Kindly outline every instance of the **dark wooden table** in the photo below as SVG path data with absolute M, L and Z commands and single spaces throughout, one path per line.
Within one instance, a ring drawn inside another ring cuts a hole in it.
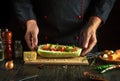
M 9 71 L 5 69 L 5 61 L 1 62 L 0 63 L 0 81 L 93 81 L 88 78 L 87 78 L 83 75 L 84 74 L 82 73 L 87 71 L 94 74 L 99 76 L 109 81 L 120 81 L 120 69 L 115 69 L 102 74 L 96 70 L 92 69 L 95 67 L 99 65 L 105 64 L 107 64 L 102 61 L 98 59 L 97 59 L 94 65 L 93 66 L 87 65 L 44 65 L 36 64 L 38 65 L 23 64 L 25 63 L 21 60 L 14 60 L 14 64 L 15 66 L 13 70 L 9 70 Z M 34 77 L 34 78 L 26 79 L 28 80 L 22 80 L 29 77 Z M 35 77 L 33 76 L 37 76 Z

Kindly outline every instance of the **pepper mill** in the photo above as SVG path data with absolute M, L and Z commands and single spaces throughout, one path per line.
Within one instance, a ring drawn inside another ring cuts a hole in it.
M 5 29 L 4 36 L 4 40 L 5 52 L 4 50 L 5 54 L 5 59 L 10 60 L 12 59 L 12 46 L 11 48 L 12 40 L 12 32 L 7 29 Z

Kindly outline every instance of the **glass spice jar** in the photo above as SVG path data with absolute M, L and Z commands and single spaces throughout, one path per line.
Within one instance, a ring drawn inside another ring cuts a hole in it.
M 14 54 L 15 58 L 22 58 L 23 54 L 23 48 L 20 40 L 16 40 L 14 46 Z
M 2 32 L 0 28 L 0 61 L 3 61 L 4 59 L 4 47 L 2 37 Z

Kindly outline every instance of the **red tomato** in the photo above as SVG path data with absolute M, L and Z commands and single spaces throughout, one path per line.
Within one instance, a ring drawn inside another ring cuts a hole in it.
M 65 46 L 61 46 L 59 50 L 60 51 L 65 51 L 66 46 L 65 48 Z
M 74 46 L 73 51 L 77 51 L 78 49 L 79 48 L 75 47 Z
M 48 50 L 50 48 L 50 44 L 48 44 L 44 45 L 45 46 L 41 49 L 45 50 Z

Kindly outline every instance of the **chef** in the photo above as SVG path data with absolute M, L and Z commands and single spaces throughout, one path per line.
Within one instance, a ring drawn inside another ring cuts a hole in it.
M 15 11 L 20 22 L 21 22 L 26 26 L 26 30 L 25 39 L 28 46 L 32 51 L 36 46 L 40 45 L 38 44 L 50 43 L 68 45 L 75 45 L 83 48 L 82 54 L 83 56 L 90 52 L 96 51 L 95 50 L 97 42 L 97 37 L 96 32 L 97 34 L 97 29 L 103 24 L 104 24 L 108 17 L 114 5 L 115 1 L 116 0 L 14 0 L 14 5 Z

